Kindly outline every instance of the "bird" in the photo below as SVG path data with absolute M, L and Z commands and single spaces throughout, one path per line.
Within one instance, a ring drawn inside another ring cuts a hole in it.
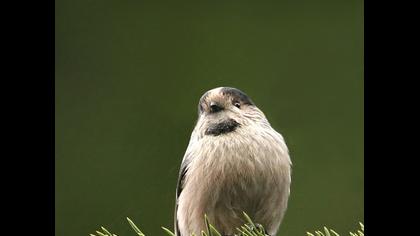
M 224 236 L 230 236 L 235 234 L 235 229 L 246 223 L 243 216 L 244 211 L 254 222 L 263 226 L 267 235 L 272 236 L 276 235 L 286 211 L 290 192 L 292 163 L 289 154 L 288 148 L 282 135 L 272 128 L 265 115 L 255 104 L 248 95 L 236 88 L 228 87 L 218 87 L 205 92 L 199 100 L 198 109 L 198 117 L 180 167 L 176 191 L 174 229 L 176 236 L 183 236 L 200 235 L 206 228 L 204 217 Z

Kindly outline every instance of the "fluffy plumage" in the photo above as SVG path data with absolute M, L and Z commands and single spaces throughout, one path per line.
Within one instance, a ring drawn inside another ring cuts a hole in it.
M 175 219 L 175 231 L 178 236 L 189 236 L 193 233 L 200 235 L 201 230 L 205 230 L 204 219 L 204 213 L 208 216 L 210 222 L 224 235 L 233 235 L 236 228 L 244 223 L 242 215 L 243 210 L 256 222 L 264 226 L 268 234 L 272 235 L 276 234 L 285 213 L 290 192 L 291 174 L 291 163 L 287 147 L 282 136 L 272 128 L 262 111 L 258 109 L 248 96 L 240 90 L 226 87 L 220 87 L 206 92 L 201 98 L 199 104 L 199 117 L 188 146 L 181 165 L 176 196 Z

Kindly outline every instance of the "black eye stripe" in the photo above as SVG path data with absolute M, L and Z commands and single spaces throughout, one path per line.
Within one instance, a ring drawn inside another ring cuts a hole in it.
M 210 111 L 211 113 L 215 113 L 220 111 L 223 110 L 223 107 L 216 103 L 212 103 L 214 102 L 210 103 L 209 108 L 210 106 Z

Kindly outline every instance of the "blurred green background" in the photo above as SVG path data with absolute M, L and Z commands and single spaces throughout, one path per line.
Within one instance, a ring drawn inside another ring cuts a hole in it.
M 160 226 L 173 227 L 174 198 L 178 169 L 196 119 L 198 98 L 206 91 L 217 86 L 233 86 L 245 91 L 265 113 L 274 128 L 283 134 L 289 147 L 293 164 L 291 195 L 287 212 L 278 235 L 305 235 L 306 230 L 314 230 L 326 225 L 345 235 L 350 230 L 358 228 L 358 222 L 364 220 L 363 53 L 363 1 L 294 1 L 252 2 L 214 1 L 166 2 L 75 0 L 56 0 L 56 154 L 56 236 L 87 235 L 103 225 L 118 235 L 135 235 L 124 218 L 129 216 L 148 236 L 165 235 Z

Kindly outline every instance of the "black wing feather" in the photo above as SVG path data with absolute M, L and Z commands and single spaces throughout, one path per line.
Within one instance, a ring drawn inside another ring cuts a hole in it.
M 177 216 L 178 202 L 178 198 L 180 195 L 183 189 L 184 185 L 185 176 L 187 172 L 187 164 L 185 160 L 184 158 L 184 160 L 181 164 L 181 166 L 178 179 L 176 191 L 176 196 L 175 211 L 174 215 L 175 223 L 174 221 L 175 232 L 176 236 L 181 236 L 178 225 Z

